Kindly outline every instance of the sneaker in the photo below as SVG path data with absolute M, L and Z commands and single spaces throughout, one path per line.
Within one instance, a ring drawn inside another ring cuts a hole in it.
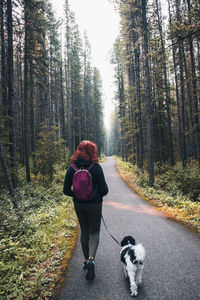
M 83 270 L 86 270 L 87 269 L 88 261 L 84 261 L 83 266 Z
M 95 275 L 94 266 L 94 259 L 92 258 L 90 258 L 87 264 L 87 270 L 86 279 L 90 281 L 94 279 Z

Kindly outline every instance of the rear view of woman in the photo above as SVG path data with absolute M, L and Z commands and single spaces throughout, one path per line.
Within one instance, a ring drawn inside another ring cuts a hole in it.
M 81 232 L 81 245 L 85 260 L 83 264 L 83 268 L 87 269 L 86 278 L 88 280 L 93 280 L 95 276 L 95 272 L 94 261 L 99 243 L 100 227 L 101 223 L 102 205 L 103 197 L 108 193 L 108 189 L 101 166 L 98 163 L 97 145 L 92 142 L 87 140 L 85 140 L 80 143 L 75 152 L 71 158 L 71 164 L 68 168 L 65 176 L 63 192 L 67 195 L 73 197 L 74 205 L 75 210 L 77 215 L 80 226 Z M 73 177 L 78 169 L 82 170 L 83 169 L 88 170 L 91 176 L 92 182 L 93 191 L 92 198 L 88 196 L 88 199 L 81 200 L 82 197 L 77 195 L 73 189 Z

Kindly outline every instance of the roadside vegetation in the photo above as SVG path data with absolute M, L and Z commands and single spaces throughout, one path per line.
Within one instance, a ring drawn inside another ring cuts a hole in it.
M 140 170 L 135 166 L 130 163 L 123 161 L 120 157 L 116 157 L 116 166 L 126 183 L 131 187 L 141 196 L 160 209 L 166 211 L 171 218 L 183 223 L 191 229 L 200 233 L 200 171 L 197 163 L 193 161 L 187 164 L 187 167 L 183 168 L 181 163 L 177 163 L 172 167 L 168 165 L 156 166 L 155 164 L 155 182 L 153 187 L 150 187 L 148 183 L 148 172 Z
M 71 198 L 67 197 L 62 193 L 65 168 L 55 167 L 55 173 L 54 178 L 51 184 L 43 182 L 35 176 L 31 183 L 22 185 L 18 190 L 18 209 L 14 209 L 9 197 L 5 192 L 0 195 L 1 200 L 0 205 L 0 299 L 50 299 L 54 293 L 58 279 L 60 283 L 67 266 L 68 261 L 74 246 L 78 232 L 76 219 Z M 24 174 L 23 169 L 20 174 Z

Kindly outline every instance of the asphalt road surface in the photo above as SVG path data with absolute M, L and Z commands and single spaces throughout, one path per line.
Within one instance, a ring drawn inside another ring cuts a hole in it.
M 129 188 L 121 178 L 116 169 L 114 159 L 110 157 L 102 165 L 107 183 L 109 188 L 109 194 L 104 198 L 103 207 L 103 215 L 106 223 L 111 233 L 120 241 L 126 235 L 131 235 L 135 237 L 137 243 L 142 243 L 146 250 L 146 257 L 144 267 L 143 280 L 143 284 L 136 299 L 154 300 L 193 300 L 200 299 L 200 238 L 195 234 L 191 232 L 183 226 L 167 218 L 167 216 L 159 211 L 142 199 Z M 100 242 L 96 257 L 96 262 L 95 266 L 96 276 L 94 282 L 88 282 L 85 278 L 85 272 L 82 268 L 83 258 L 80 242 L 78 239 L 74 252 L 70 261 L 65 283 L 63 286 L 59 299 L 62 300 L 94 300 L 122 300 L 131 299 L 128 280 L 124 278 L 124 274 L 119 255 L 120 251 L 120 247 L 110 238 L 102 222 Z

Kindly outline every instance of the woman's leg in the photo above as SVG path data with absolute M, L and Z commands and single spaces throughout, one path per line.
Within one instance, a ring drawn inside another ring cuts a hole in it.
M 80 226 L 81 232 L 81 239 L 80 237 L 82 249 L 84 256 L 86 260 L 89 258 L 89 231 L 88 218 L 87 214 L 85 210 L 85 206 L 83 206 L 88 204 L 77 203 L 74 203 L 75 210 L 77 215 Z
M 97 249 L 99 244 L 100 228 L 101 223 L 102 207 L 102 203 L 74 203 L 75 210 L 77 215 L 81 230 L 81 242 L 83 253 L 86 260 L 90 257 L 91 257 L 95 258 Z
M 88 205 L 88 210 L 87 208 L 88 216 L 89 234 L 89 257 L 91 257 L 95 258 L 97 249 L 99 244 L 100 230 L 101 221 L 102 209 L 102 203 L 92 203 Z

